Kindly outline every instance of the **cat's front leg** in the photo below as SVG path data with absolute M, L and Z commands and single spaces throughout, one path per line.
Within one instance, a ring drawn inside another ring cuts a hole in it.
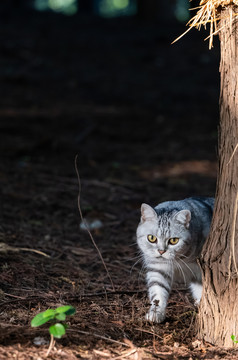
M 157 323 L 161 323 L 165 319 L 166 313 L 166 309 L 169 295 L 171 290 L 172 284 L 172 270 L 170 266 L 168 269 L 166 265 L 162 266 L 158 263 L 157 266 L 152 267 L 148 267 L 146 276 L 147 280 L 149 297 L 151 305 L 149 310 L 146 316 L 146 320 Z
M 192 296 L 194 300 L 195 305 L 198 306 L 200 302 L 202 294 L 202 288 L 203 290 L 202 283 L 197 281 L 198 282 L 191 282 L 189 288 L 190 286 L 190 289 Z

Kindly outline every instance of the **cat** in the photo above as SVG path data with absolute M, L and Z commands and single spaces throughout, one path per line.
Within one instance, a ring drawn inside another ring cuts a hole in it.
M 192 197 L 177 201 L 169 201 L 161 203 L 154 208 L 146 204 L 142 204 L 141 209 L 141 220 L 137 229 L 137 243 L 142 254 L 146 271 L 146 278 L 149 298 L 151 305 L 149 311 L 146 316 L 147 321 L 159 323 L 165 320 L 166 310 L 169 295 L 174 284 L 181 283 L 190 288 L 191 293 L 196 305 L 199 304 L 202 293 L 202 280 L 201 271 L 197 261 L 209 231 L 213 212 L 214 202 L 213 198 Z

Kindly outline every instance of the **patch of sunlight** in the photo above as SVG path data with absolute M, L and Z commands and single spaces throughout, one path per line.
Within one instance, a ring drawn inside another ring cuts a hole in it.
M 175 17 L 176 17 L 178 21 L 182 22 L 186 22 L 188 21 L 190 17 L 189 8 L 189 1 L 187 0 L 177 0 L 176 2 L 175 13 Z
M 74 15 L 77 11 L 78 10 L 77 5 L 77 1 L 75 0 L 35 0 L 35 2 L 34 6 L 36 10 L 43 11 L 51 10 L 53 11 L 62 13 L 66 15 Z
M 113 6 L 118 9 L 124 9 L 128 7 L 129 5 L 129 0 L 112 0 Z
M 132 15 L 136 14 L 136 1 L 134 0 L 99 0 L 98 9 L 100 15 L 104 17 L 111 17 L 128 15 Z
M 34 8 L 39 11 L 44 11 L 48 9 L 48 0 L 35 0 L 34 4 Z

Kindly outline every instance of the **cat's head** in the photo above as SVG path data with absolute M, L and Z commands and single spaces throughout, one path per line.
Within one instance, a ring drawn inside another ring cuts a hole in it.
M 191 212 L 188 210 L 176 210 L 168 211 L 161 209 L 158 213 L 150 206 L 146 204 L 142 204 L 141 209 L 141 220 L 137 230 L 137 242 L 139 247 L 143 253 L 145 258 L 148 260 L 158 259 L 171 260 L 177 256 L 178 257 L 182 254 L 186 253 L 186 248 L 189 247 L 190 234 L 189 230 L 189 226 L 191 218 Z

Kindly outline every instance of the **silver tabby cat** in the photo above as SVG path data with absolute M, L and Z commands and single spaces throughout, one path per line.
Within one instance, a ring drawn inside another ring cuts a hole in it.
M 137 242 L 143 256 L 146 269 L 146 277 L 148 288 L 148 292 L 151 305 L 150 309 L 146 316 L 148 321 L 160 323 L 165 319 L 166 309 L 168 298 L 174 283 L 182 283 L 189 287 L 196 304 L 198 304 L 200 300 L 202 292 L 202 285 L 201 272 L 197 260 L 209 231 L 213 212 L 214 202 L 214 198 L 188 198 L 180 201 L 170 201 L 161 203 L 154 208 L 146 204 L 142 204 L 141 209 L 141 220 L 137 229 Z

